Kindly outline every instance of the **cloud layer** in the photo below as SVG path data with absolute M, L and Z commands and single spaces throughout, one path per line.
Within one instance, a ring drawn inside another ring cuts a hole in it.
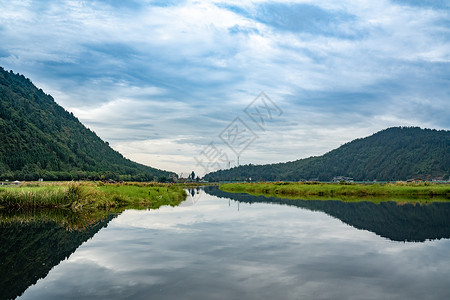
M 291 1 L 130 1 L 125 3 L 106 1 L 0 1 L 0 66 L 24 74 L 77 116 L 80 120 L 127 157 L 157 167 L 186 173 L 193 169 L 199 174 L 205 171 L 194 159 L 212 141 L 228 154 L 231 166 L 238 160 L 218 136 L 236 116 L 245 116 L 244 109 L 262 90 L 284 111 L 282 116 L 268 123 L 264 132 L 247 120 L 259 138 L 241 153 L 241 163 L 265 163 L 292 160 L 313 155 L 320 155 L 352 139 L 365 136 L 389 126 L 408 125 L 450 129 L 450 70 L 450 6 L 443 1 Z

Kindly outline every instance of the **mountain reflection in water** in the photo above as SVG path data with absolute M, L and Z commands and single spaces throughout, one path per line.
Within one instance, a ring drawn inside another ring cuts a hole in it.
M 0 214 L 0 253 L 2 260 L 0 280 L 1 300 L 21 295 L 20 299 L 184 299 L 437 299 L 449 299 L 448 278 L 450 274 L 449 205 L 445 203 L 399 205 L 393 202 L 374 203 L 368 202 L 349 203 L 338 201 L 292 200 L 226 193 L 214 187 L 190 189 L 188 198 L 179 207 L 162 207 L 156 210 L 127 209 L 119 215 L 104 216 L 99 219 L 87 215 L 81 222 L 73 216 L 49 212 L 42 214 Z
M 42 211 L 20 211 L 10 212 L 1 211 L 0 217 L 0 299 L 13 299 L 20 295 L 30 286 L 36 283 L 40 278 L 44 278 L 52 268 L 68 257 L 83 243 L 92 237 L 101 229 L 105 227 L 114 216 L 112 214 L 82 228 L 71 229 L 65 224 L 58 223 L 54 220 L 74 220 L 76 216 L 63 210 L 46 210 Z
M 345 202 L 337 200 L 313 200 L 287 199 L 261 196 L 257 196 L 241 193 L 230 193 L 222 191 L 216 187 L 209 187 L 204 190 L 211 195 L 217 196 L 223 198 L 229 198 L 240 202 L 251 203 L 270 203 L 284 205 L 294 206 L 307 209 L 313 211 L 321 211 L 355 228 L 373 232 L 378 235 L 394 241 L 421 242 L 428 240 L 446 238 L 450 238 L 450 202 L 435 202 L 427 204 L 414 204 L 410 203 L 402 204 L 392 201 L 378 203 L 370 202 Z

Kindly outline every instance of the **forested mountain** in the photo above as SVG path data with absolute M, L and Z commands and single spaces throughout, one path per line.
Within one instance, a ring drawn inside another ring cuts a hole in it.
M 286 180 L 290 181 L 309 180 L 331 181 L 334 177 L 339 176 L 351 177 L 358 181 L 368 181 L 377 180 L 381 181 L 404 180 L 415 178 L 425 179 L 444 178 L 449 178 L 450 172 L 450 131 L 442 130 L 423 129 L 416 127 L 392 127 L 384 130 L 362 139 L 358 139 L 348 143 L 319 157 L 312 157 L 291 162 L 263 165 L 245 165 L 226 170 L 221 170 L 205 175 L 205 179 L 211 181 L 234 180 L 246 180 L 250 177 L 252 181 L 263 181 Z
M 168 172 L 145 166 L 126 159 L 97 136 L 94 132 L 87 128 L 73 115 L 57 104 L 51 96 L 46 94 L 40 89 L 36 88 L 30 80 L 21 75 L 6 71 L 0 67 L 0 180 L 36 180 L 40 178 L 47 180 L 96 179 L 115 179 L 144 181 L 151 180 L 157 177 L 163 180 L 173 174 Z

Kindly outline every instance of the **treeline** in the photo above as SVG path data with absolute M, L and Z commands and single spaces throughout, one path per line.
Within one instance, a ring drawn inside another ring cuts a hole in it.
M 80 171 L 51 171 L 43 169 L 37 169 L 33 170 L 21 170 L 13 172 L 11 171 L 3 172 L 0 176 L 0 181 L 10 181 L 15 180 L 32 181 L 36 181 L 41 179 L 47 181 L 59 181 L 82 180 L 102 181 L 106 180 L 123 181 L 130 181 L 143 182 L 154 181 L 164 183 L 173 182 L 173 178 L 166 175 L 155 176 L 153 173 L 142 173 L 134 175 L 126 174 L 125 175 L 109 171 L 90 172 Z
M 172 173 L 149 167 L 130 161 L 109 146 L 107 142 L 102 141 L 94 132 L 87 128 L 73 115 L 57 104 L 53 98 L 34 86 L 30 80 L 21 75 L 6 71 L 0 67 L 0 180 L 36 180 L 40 178 L 47 180 L 94 179 L 104 179 L 146 181 L 157 179 L 161 181 L 168 181 L 170 176 L 176 176 Z
M 434 179 L 448 179 L 450 175 L 450 131 L 429 129 L 422 129 L 418 127 L 392 127 L 384 130 L 362 139 L 358 139 L 348 143 L 319 157 L 312 157 L 291 162 L 263 165 L 247 165 L 225 170 L 221 170 L 205 175 L 205 179 L 209 181 L 225 181 L 240 180 L 265 181 L 293 181 L 308 180 L 331 181 L 334 177 L 341 176 L 350 177 L 358 181 L 389 181 L 413 179 L 429 180 Z

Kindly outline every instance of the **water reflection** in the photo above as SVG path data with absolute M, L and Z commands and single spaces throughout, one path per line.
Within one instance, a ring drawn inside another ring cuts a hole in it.
M 433 239 L 450 238 L 450 202 L 437 202 L 420 204 L 408 203 L 387 202 L 375 203 L 369 201 L 365 202 L 346 202 L 330 200 L 327 201 L 319 200 L 284 199 L 280 198 L 260 196 L 254 196 L 247 194 L 223 192 L 216 187 L 211 187 L 206 189 L 207 193 L 223 198 L 249 203 L 268 203 L 292 206 L 308 209 L 312 211 L 321 211 L 346 223 L 358 229 L 368 230 L 388 239 L 395 241 L 422 242 Z
M 450 272 L 450 241 L 445 239 L 415 243 L 396 242 L 376 235 L 369 231 L 356 229 L 325 213 L 317 208 L 306 208 L 260 202 L 249 198 L 245 201 L 211 195 L 218 191 L 208 190 L 208 194 L 200 190 L 195 190 L 186 201 L 189 205 L 145 211 L 131 210 L 125 211 L 63 261 L 23 294 L 22 299 L 71 299 L 75 298 L 130 299 L 300 299 L 425 299 L 449 299 L 448 279 Z
M 193 188 L 190 188 L 186 189 L 188 195 L 185 201 L 181 202 L 179 206 L 183 207 L 195 205 L 200 199 L 202 195 L 203 187 L 197 187 Z
M 40 278 L 44 278 L 52 268 L 71 255 L 81 244 L 89 239 L 112 219 L 114 215 L 104 216 L 93 220 L 92 216 L 75 214 L 68 210 L 35 210 L 20 210 L 10 211 L 0 210 L 0 299 L 13 299 L 21 294 L 31 285 L 37 282 Z

